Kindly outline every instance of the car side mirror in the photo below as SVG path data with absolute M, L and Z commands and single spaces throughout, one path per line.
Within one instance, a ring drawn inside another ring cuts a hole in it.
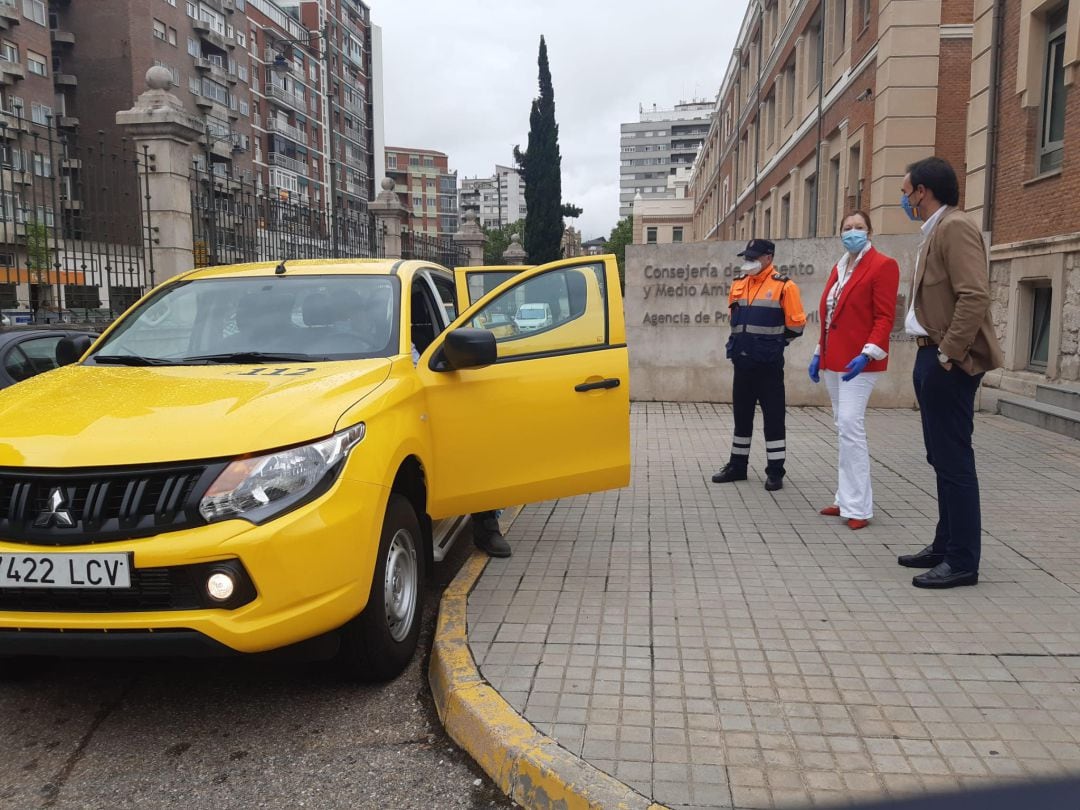
M 453 330 L 447 334 L 439 353 L 441 362 L 439 370 L 457 370 L 487 366 L 495 363 L 498 355 L 495 335 L 489 330 L 463 327 Z
M 58 343 L 55 352 L 56 361 L 58 366 L 64 366 L 72 364 L 79 360 L 91 346 L 93 341 L 89 336 L 83 335 L 65 336 Z

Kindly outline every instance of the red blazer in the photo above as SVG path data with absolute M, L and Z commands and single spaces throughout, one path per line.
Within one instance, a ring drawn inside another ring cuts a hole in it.
M 899 278 L 899 269 L 896 260 L 881 253 L 871 246 L 856 267 L 844 287 L 834 311 L 831 327 L 826 328 L 827 296 L 838 279 L 838 268 L 834 266 L 827 281 L 819 306 L 821 333 L 819 344 L 822 370 L 842 372 L 851 360 L 861 353 L 866 343 L 875 345 L 889 353 L 889 337 L 894 325 Z M 865 371 L 886 371 L 888 360 L 887 356 L 884 360 L 873 360 L 866 366 Z

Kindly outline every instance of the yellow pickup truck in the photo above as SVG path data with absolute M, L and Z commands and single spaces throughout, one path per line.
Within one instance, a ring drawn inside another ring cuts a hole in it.
M 425 262 L 384 260 L 297 260 L 200 269 L 169 280 L 148 293 L 91 346 L 88 338 L 65 339 L 71 364 L 0 392 L 0 670 L 29 655 L 212 655 L 261 652 L 309 641 L 332 652 L 351 677 L 373 680 L 393 677 L 409 662 L 417 645 L 426 574 L 445 553 L 471 512 L 625 486 L 629 478 L 628 364 L 621 295 L 614 257 L 587 257 L 509 271 L 474 302 L 464 276 Z M 544 302 L 554 314 L 550 326 L 525 333 L 497 328 L 503 317 L 530 302 Z

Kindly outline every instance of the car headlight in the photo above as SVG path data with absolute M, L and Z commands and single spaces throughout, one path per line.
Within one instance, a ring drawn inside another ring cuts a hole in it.
M 317 442 L 261 456 L 239 459 L 230 463 L 209 488 L 201 500 L 199 508 L 201 515 L 209 522 L 238 518 L 260 524 L 313 498 L 325 491 L 336 477 L 349 453 L 365 436 L 365 425 L 361 423 Z

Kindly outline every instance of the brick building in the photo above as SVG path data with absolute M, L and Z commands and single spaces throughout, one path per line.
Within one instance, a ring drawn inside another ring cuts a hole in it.
M 1013 3 L 991 0 L 975 0 L 974 40 L 977 50 L 971 65 L 971 99 L 968 116 L 967 159 L 968 211 L 982 219 L 984 229 L 991 232 L 991 278 L 994 297 L 993 312 L 1006 357 L 1004 370 L 989 376 L 987 384 L 1030 395 L 1040 381 L 1080 381 L 1080 30 L 1080 5 L 1074 0 Z
M 396 181 L 395 191 L 407 211 L 406 228 L 411 232 L 440 237 L 452 236 L 458 229 L 458 189 L 457 172 L 449 170 L 449 157 L 444 153 L 433 150 L 386 146 L 386 176 Z
M 837 233 L 843 212 L 856 206 L 869 209 L 878 233 L 910 233 L 912 228 L 898 205 L 902 177 L 909 162 L 935 152 L 963 167 L 967 124 L 964 112 L 968 100 L 972 34 L 972 0 L 860 0 L 851 4 L 844 0 L 754 0 L 747 9 L 692 177 L 690 195 L 694 200 L 694 234 L 697 239 L 789 238 L 820 236 Z

